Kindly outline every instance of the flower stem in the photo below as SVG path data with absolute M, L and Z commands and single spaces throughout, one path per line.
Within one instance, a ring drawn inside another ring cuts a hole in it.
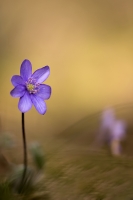
M 25 178 L 27 170 L 27 150 L 26 141 L 25 128 L 24 117 L 24 113 L 22 113 L 22 131 L 23 143 L 24 157 L 24 166 L 22 178 L 21 183 L 20 181 L 19 193 L 21 193 L 23 189 L 23 185 L 25 182 Z

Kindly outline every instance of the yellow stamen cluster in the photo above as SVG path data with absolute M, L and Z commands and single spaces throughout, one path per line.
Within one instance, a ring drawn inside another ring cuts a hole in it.
M 35 86 L 34 85 L 29 83 L 28 85 L 27 83 L 27 88 L 29 92 L 32 92 L 34 90 Z
M 30 94 L 36 94 L 39 90 L 39 86 L 40 84 L 35 82 L 37 81 L 31 78 L 30 77 L 26 83 L 26 87 Z

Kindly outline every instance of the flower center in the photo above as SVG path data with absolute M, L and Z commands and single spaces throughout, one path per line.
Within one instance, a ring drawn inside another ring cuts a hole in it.
M 28 91 L 33 91 L 34 89 L 34 85 L 32 84 L 27 84 L 27 87 Z
M 33 93 L 34 94 L 38 92 L 39 90 L 39 85 L 41 84 L 37 83 L 36 84 L 36 80 L 32 78 L 29 78 L 27 82 L 26 83 L 26 87 L 30 94 Z

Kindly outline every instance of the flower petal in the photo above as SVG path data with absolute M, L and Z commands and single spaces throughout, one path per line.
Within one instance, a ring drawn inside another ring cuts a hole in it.
M 19 110 L 23 113 L 24 113 L 31 109 L 32 107 L 32 102 L 30 96 L 30 94 L 26 91 L 23 97 L 20 98 L 18 105 Z
M 37 83 L 43 83 L 48 77 L 50 73 L 50 69 L 49 66 L 46 66 L 37 70 L 33 73 L 32 78 L 36 79 Z
M 41 97 L 37 96 L 33 94 L 31 94 L 31 98 L 32 102 L 34 105 L 36 109 L 40 114 L 44 115 L 47 109 L 46 106 L 46 104 Z
M 25 93 L 25 87 L 21 85 L 19 85 L 15 87 L 10 93 L 12 97 L 22 97 Z
M 24 85 L 25 83 L 22 77 L 18 75 L 14 75 L 11 79 L 11 81 L 14 87 L 15 86 L 16 87 L 18 85 Z
M 20 72 L 21 77 L 26 81 L 29 79 L 27 78 L 30 78 L 32 74 L 32 66 L 30 61 L 26 59 L 26 60 L 23 61 L 21 65 Z
M 44 100 L 46 100 L 50 98 L 51 94 L 51 87 L 50 86 L 45 84 L 41 84 L 39 87 L 39 91 L 35 94 L 40 97 Z

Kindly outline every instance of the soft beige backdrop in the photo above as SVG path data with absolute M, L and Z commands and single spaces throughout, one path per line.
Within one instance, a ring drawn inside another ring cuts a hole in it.
M 133 98 L 133 6 L 133 2 L 128 0 L 73 0 L 25 0 L 21 1 L 15 0 L 4 0 L 0 6 L 0 97 L 0 107 L 1 129 L 11 131 L 17 133 L 21 131 L 21 114 L 17 108 L 18 100 L 11 97 L 9 93 L 12 88 L 10 81 L 12 75 L 19 74 L 20 63 L 26 58 L 32 62 L 34 70 L 48 64 L 51 69 L 51 74 L 46 83 L 52 86 L 52 97 L 46 102 L 48 109 L 46 115 L 40 116 L 33 107 L 26 115 L 26 128 L 29 136 L 33 137 L 39 135 L 44 138 L 46 134 L 50 135 L 59 133 L 69 126 L 76 122 L 90 113 L 97 111 L 107 105 L 111 105 L 121 103 L 131 102 Z

